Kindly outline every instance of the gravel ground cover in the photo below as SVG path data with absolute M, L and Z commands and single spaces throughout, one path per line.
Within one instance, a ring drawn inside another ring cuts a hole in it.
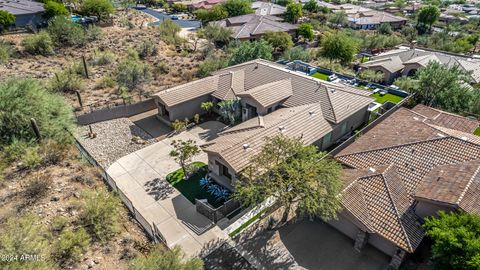
M 89 153 L 93 157 L 105 168 L 106 168 L 118 159 L 126 155 L 136 151 L 152 143 L 157 141 L 127 118 L 121 118 L 92 124 L 92 130 L 95 135 L 93 138 L 88 137 L 89 130 L 89 126 L 82 126 L 78 128 L 76 138 Z

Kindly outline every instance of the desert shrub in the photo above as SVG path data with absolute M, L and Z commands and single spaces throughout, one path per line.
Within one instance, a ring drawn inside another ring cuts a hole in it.
M 62 231 L 68 223 L 68 219 L 60 215 L 58 215 L 53 218 L 51 222 L 51 229 L 58 232 Z
M 10 269 L 14 270 L 27 269 L 45 270 L 58 269 L 51 259 L 51 248 L 50 246 L 51 236 L 45 226 L 40 222 L 39 218 L 33 215 L 28 215 L 21 217 L 13 217 L 8 219 L 0 228 L 0 255 L 9 255 L 34 254 L 40 256 L 42 260 L 29 260 L 23 261 L 19 260 L 15 261 L 0 260 L 0 269 Z
M 34 169 L 41 165 L 42 159 L 38 152 L 38 147 L 31 147 L 27 148 L 24 154 L 21 159 L 21 161 L 24 167 L 30 169 Z
M 198 76 L 202 78 L 211 75 L 211 73 L 218 70 L 226 67 L 228 63 L 227 60 L 222 57 L 215 56 L 211 56 L 207 57 L 204 61 L 200 63 L 198 68 L 197 75 Z
M 86 32 L 81 25 L 73 22 L 68 18 L 64 16 L 57 16 L 50 20 L 48 25 L 47 30 L 53 40 L 57 45 L 66 46 L 82 46 L 86 43 L 87 39 Z
M 95 51 L 93 56 L 91 60 L 90 61 L 91 64 L 97 66 L 102 66 L 111 64 L 115 60 L 115 56 L 111 51 L 107 50 L 106 51 L 100 52 Z
M 30 79 L 9 79 L 0 83 L 0 124 L 0 145 L 8 145 L 15 139 L 25 141 L 30 141 L 36 138 L 31 126 L 30 119 L 35 118 L 40 130 L 41 134 L 44 139 L 52 139 L 58 142 L 63 143 L 70 142 L 71 138 L 69 131 L 73 130 L 73 114 L 70 106 L 62 97 L 48 91 L 38 80 Z
M 94 41 L 99 39 L 102 35 L 102 29 L 99 27 L 95 25 L 90 25 L 86 28 L 85 32 L 87 41 Z
M 66 93 L 71 93 L 77 91 L 82 91 L 84 88 L 84 83 L 82 79 L 78 74 L 80 71 L 80 69 L 75 70 L 75 68 L 70 68 L 56 73 L 54 77 L 50 79 L 50 87 L 53 91 L 57 92 Z
M 182 39 L 178 34 L 180 32 L 181 28 L 180 26 L 171 20 L 164 20 L 159 26 L 159 31 L 161 40 L 162 40 L 166 43 L 172 45 L 176 45 L 180 43 Z
M 25 51 L 33 55 L 35 55 L 39 54 L 45 56 L 46 56 L 50 55 L 54 53 L 54 46 L 53 41 L 50 35 L 45 31 L 41 31 L 37 34 L 31 35 L 27 37 L 22 40 L 22 47 L 23 45 Z
M 171 123 L 171 126 L 174 131 L 178 133 L 179 132 L 180 132 L 186 128 L 186 123 L 184 121 L 177 119 L 175 121 Z
M 81 259 L 81 255 L 86 251 L 90 243 L 90 237 L 84 228 L 81 228 L 76 231 L 73 231 L 69 229 L 66 229 L 60 234 L 58 242 L 56 243 L 55 252 L 57 256 L 63 261 L 71 260 L 75 261 L 79 261 Z
M 83 223 L 94 238 L 101 241 L 105 241 L 109 239 L 118 232 L 118 225 L 120 214 L 120 201 L 117 196 L 103 188 L 86 191 L 83 195 L 84 202 L 81 208 L 81 218 Z
M 4 64 L 8 62 L 10 58 L 13 54 L 14 50 L 12 45 L 2 40 L 0 40 L 0 64 Z
M 114 13 L 115 10 L 113 5 L 111 1 L 109 0 L 87 0 L 83 1 L 80 7 L 80 11 L 83 15 L 90 16 L 97 16 L 100 20 L 104 20 L 108 19 L 109 16 Z
M 151 77 L 151 74 L 149 70 L 148 65 L 142 63 L 141 61 L 129 57 L 121 62 L 120 62 L 115 72 L 115 76 L 116 82 L 120 85 L 125 87 L 131 90 L 136 88 L 141 83 L 149 81 Z
M 9 164 L 9 163 L 21 160 L 21 159 L 29 147 L 32 147 L 32 143 L 30 143 L 13 138 L 13 139 L 10 144 L 5 146 L 2 150 L 2 158 L 5 162 Z
M 145 40 L 136 47 L 138 54 L 141 59 L 145 59 L 146 57 L 155 55 L 157 52 L 157 50 L 156 46 L 153 42 L 149 40 Z
M 111 88 L 115 87 L 116 83 L 114 79 L 110 76 L 105 76 L 101 78 L 100 79 L 95 86 L 96 89 L 100 89 Z
M 146 255 L 141 255 L 133 259 L 130 264 L 130 269 L 133 270 L 168 269 L 179 269 L 200 270 L 204 269 L 202 260 L 196 257 L 189 258 L 185 258 L 185 254 L 183 252 L 180 247 L 175 247 L 170 250 L 166 250 L 158 246 L 153 249 Z
M 166 63 L 162 61 L 154 65 L 153 72 L 155 75 L 159 75 L 168 74 L 170 70 L 169 66 Z
M 40 176 L 36 176 L 32 179 L 30 181 L 27 185 L 25 189 L 25 197 L 31 202 L 33 202 L 39 199 L 43 198 L 48 194 L 48 190 L 51 184 L 51 179 L 47 176 L 44 175 Z
M 48 139 L 43 141 L 42 142 L 38 151 L 42 159 L 42 163 L 45 164 L 56 164 L 63 160 L 66 154 L 68 147 L 64 144 L 59 143 L 53 140 Z
M 66 8 L 61 2 L 51 1 L 46 1 L 43 6 L 44 6 L 45 12 L 44 10 L 43 16 L 48 19 L 52 18 L 56 16 L 68 16 L 69 14 L 68 10 Z

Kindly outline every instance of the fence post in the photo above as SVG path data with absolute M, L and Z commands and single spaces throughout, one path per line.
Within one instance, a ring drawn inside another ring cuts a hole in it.
M 80 93 L 78 90 L 75 90 L 75 94 L 76 93 L 79 104 L 83 111 L 83 104 Z
M 89 79 L 89 76 L 87 66 L 86 60 L 84 55 L 82 55 L 82 58 L 84 70 L 86 78 Z

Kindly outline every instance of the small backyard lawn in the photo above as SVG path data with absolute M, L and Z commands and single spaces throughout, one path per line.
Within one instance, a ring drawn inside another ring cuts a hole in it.
M 219 199 L 208 191 L 206 187 L 202 187 L 200 181 L 206 174 L 208 170 L 207 165 L 201 162 L 195 162 L 189 165 L 195 165 L 199 167 L 198 171 L 187 179 L 184 179 L 184 173 L 182 168 L 172 172 L 167 175 L 166 180 L 181 193 L 190 201 L 195 205 L 195 199 L 207 199 L 209 204 L 216 208 L 222 205 L 226 201 L 223 199 Z
M 396 104 L 405 98 L 399 96 L 388 93 L 382 96 L 378 93 L 378 92 L 371 95 L 370 96 L 374 98 L 375 98 L 375 102 L 382 104 L 387 103 L 385 102 L 389 101 Z
M 480 127 L 476 128 L 476 130 L 474 132 L 475 135 L 480 136 Z
M 329 75 L 323 73 L 317 72 L 313 74 L 310 76 L 323 80 L 328 81 L 328 79 Z

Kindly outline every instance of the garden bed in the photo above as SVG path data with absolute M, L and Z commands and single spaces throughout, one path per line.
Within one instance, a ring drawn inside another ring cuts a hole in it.
M 207 188 L 202 187 L 200 180 L 205 177 L 208 171 L 207 165 L 201 162 L 195 162 L 189 165 L 195 165 L 199 167 L 198 171 L 187 179 L 185 179 L 183 170 L 181 168 L 167 175 L 166 180 L 183 195 L 190 201 L 195 205 L 195 199 L 207 199 L 209 204 L 216 208 L 224 204 L 225 199 L 220 199 L 209 192 L 208 192 Z
M 405 98 L 399 96 L 388 93 L 382 96 L 377 92 L 377 93 L 372 94 L 371 97 L 375 98 L 375 102 L 382 104 L 386 103 L 388 101 L 396 104 Z

